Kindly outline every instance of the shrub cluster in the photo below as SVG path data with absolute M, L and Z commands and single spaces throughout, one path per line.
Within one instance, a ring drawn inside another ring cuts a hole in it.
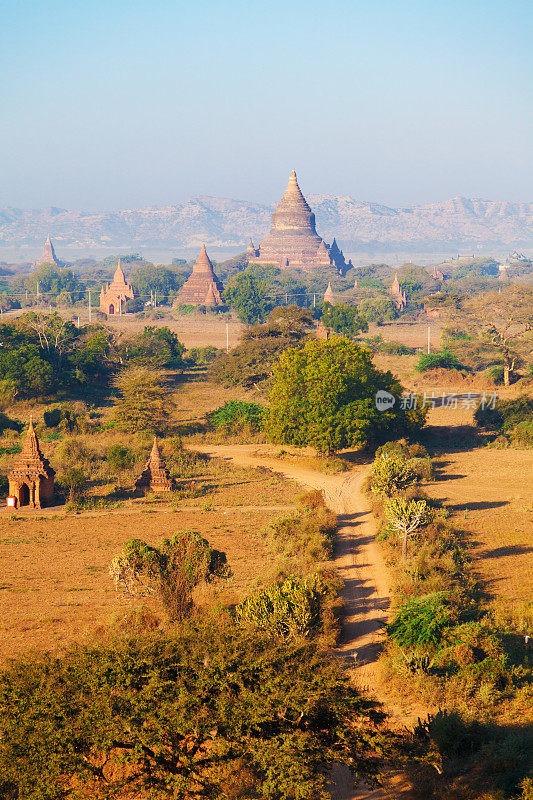
M 428 370 L 440 368 L 443 369 L 452 369 L 469 371 L 467 367 L 461 363 L 451 351 L 446 349 L 441 352 L 434 352 L 421 355 L 415 369 L 420 372 L 424 372 Z
M 431 478 L 434 467 L 425 449 L 418 445 L 411 448 L 403 441 L 389 444 L 377 452 L 369 482 L 370 488 L 378 498 L 378 510 L 383 520 L 380 537 L 386 544 L 390 558 L 394 560 L 397 603 L 394 616 L 388 630 L 391 643 L 390 650 L 393 655 L 395 651 L 412 670 L 453 675 L 468 668 L 471 677 L 479 680 L 483 674 L 496 680 L 504 666 L 503 652 L 490 630 L 482 621 L 483 613 L 480 603 L 480 588 L 472 573 L 463 538 L 446 522 L 447 510 L 430 503 L 418 485 L 422 477 Z M 402 559 L 398 558 L 398 538 L 402 544 Z M 414 542 L 411 548 L 407 548 L 408 541 Z
M 257 433 L 263 429 L 264 421 L 266 410 L 264 406 L 258 404 L 241 401 L 230 401 L 207 415 L 208 425 L 213 429 L 225 435 L 235 435 L 247 433 Z
M 272 527 L 270 546 L 276 561 L 277 576 L 271 586 L 248 597 L 236 608 L 237 617 L 258 627 L 284 637 L 295 636 L 318 636 L 323 644 L 334 644 L 339 634 L 339 614 L 342 603 L 338 595 L 343 585 L 336 572 L 326 565 L 333 553 L 335 535 L 337 528 L 337 518 L 326 506 L 322 492 L 314 491 L 305 495 L 301 500 L 298 514 L 281 520 Z
M 340 583 L 336 573 L 323 571 L 313 572 L 302 578 L 292 576 L 274 584 L 267 589 L 253 594 L 248 597 L 237 606 L 236 615 L 238 620 L 252 623 L 255 627 L 285 639 L 302 636 L 307 637 L 330 633 L 332 619 L 332 608 L 337 600 Z
M 513 400 L 498 400 L 493 409 L 489 406 L 479 406 L 474 413 L 474 418 L 478 426 L 498 433 L 494 445 L 501 447 L 513 446 L 518 447 L 533 447 L 533 399 L 523 396 Z
M 197 800 L 204 798 L 326 798 L 326 777 L 334 763 L 373 767 L 370 755 L 377 743 L 369 725 L 372 713 L 335 662 L 309 642 L 282 642 L 260 632 L 217 621 L 198 620 L 177 625 L 170 635 L 132 635 L 84 647 L 73 647 L 61 656 L 28 657 L 0 673 L 0 797 L 12 800 L 60 800 L 70 796 L 94 798 L 156 797 L 162 800 Z

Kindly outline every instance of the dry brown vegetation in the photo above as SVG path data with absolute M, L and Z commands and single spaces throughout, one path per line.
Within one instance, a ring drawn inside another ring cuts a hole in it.
M 213 547 L 226 553 L 234 577 L 220 590 L 219 599 L 225 603 L 236 602 L 271 578 L 271 564 L 265 536 L 270 524 L 291 511 L 299 494 L 295 485 L 264 470 L 243 469 L 220 462 L 211 462 L 195 479 L 196 486 L 206 491 L 201 497 L 176 502 L 133 500 L 122 502 L 118 508 L 67 514 L 62 506 L 39 511 L 23 510 L 14 515 L 3 508 L 0 512 L 0 554 L 2 569 L 0 592 L 1 623 L 0 634 L 0 658 L 4 659 L 26 650 L 63 647 L 74 641 L 89 640 L 131 608 L 132 601 L 116 592 L 108 572 L 109 562 L 133 536 L 154 545 L 179 530 L 195 530 L 208 538 Z M 164 617 L 157 599 L 144 599 L 158 616 Z M 217 598 L 211 593 L 198 602 L 212 602 Z

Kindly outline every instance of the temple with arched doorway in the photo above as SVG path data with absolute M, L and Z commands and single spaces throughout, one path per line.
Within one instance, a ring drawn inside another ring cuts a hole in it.
M 102 286 L 100 297 L 100 310 L 106 314 L 111 315 L 122 314 L 125 309 L 126 302 L 130 299 L 134 299 L 134 292 L 132 287 L 126 281 L 119 259 L 118 265 L 111 284 L 106 284 L 105 288 Z
M 31 418 L 25 442 L 21 452 L 18 456 L 11 471 L 8 473 L 9 487 L 8 505 L 17 508 L 28 506 L 32 508 L 40 508 L 52 503 L 54 496 L 54 480 L 55 472 L 41 452 L 38 441 Z

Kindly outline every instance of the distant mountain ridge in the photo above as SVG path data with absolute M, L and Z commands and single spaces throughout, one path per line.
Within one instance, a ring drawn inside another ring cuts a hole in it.
M 22 246 L 40 248 L 49 232 L 60 254 L 62 246 L 80 250 L 106 247 L 134 249 L 139 246 L 158 248 L 199 247 L 203 241 L 209 246 L 244 249 L 251 236 L 257 244 L 269 229 L 273 206 L 218 197 L 198 196 L 176 205 L 104 213 L 69 210 L 54 207 L 38 210 L 27 210 L 8 207 L 0 209 L 0 248 Z M 335 236 L 345 250 L 352 251 L 370 249 L 416 249 L 420 252 L 446 248 L 471 248 L 477 245 L 514 248 L 533 248 L 533 203 L 482 200 L 459 197 L 441 202 L 402 208 L 394 208 L 374 203 L 359 201 L 351 197 L 319 194 L 307 198 L 316 215 L 317 231 L 330 243 Z

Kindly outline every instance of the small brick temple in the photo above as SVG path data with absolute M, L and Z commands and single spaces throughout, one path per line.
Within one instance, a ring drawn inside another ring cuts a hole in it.
M 142 473 L 135 483 L 135 489 L 143 491 L 164 492 L 169 492 L 173 490 L 174 486 L 160 452 L 156 437 L 155 436 L 150 456 Z
M 29 427 L 22 451 L 17 458 L 12 470 L 8 473 L 9 487 L 9 497 L 15 499 L 15 508 L 26 506 L 37 508 L 51 504 L 54 497 L 54 479 L 55 473 L 48 460 L 42 455 L 34 428 L 32 418 Z

